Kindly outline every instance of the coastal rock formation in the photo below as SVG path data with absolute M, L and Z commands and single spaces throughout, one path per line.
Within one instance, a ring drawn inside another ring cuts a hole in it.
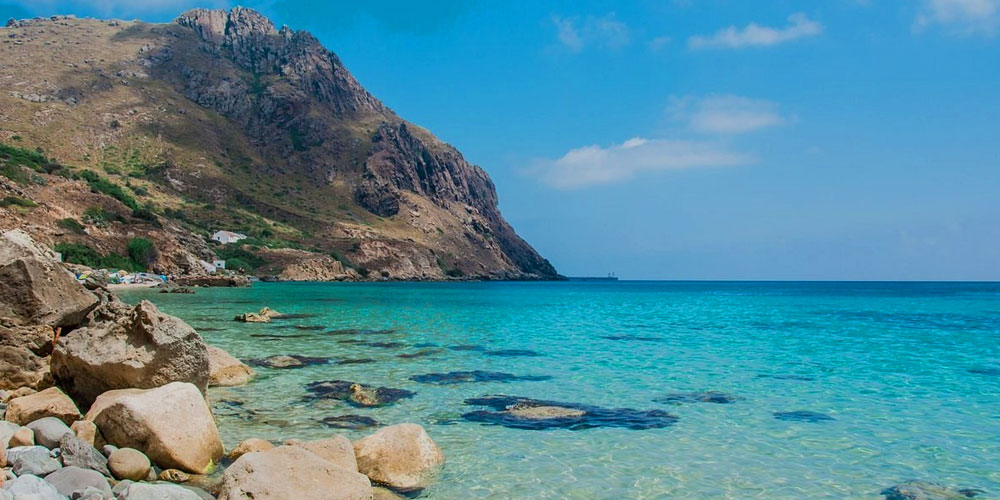
M 210 410 L 198 388 L 190 383 L 174 382 L 157 388 L 136 392 L 116 394 L 111 401 L 106 401 L 94 420 L 107 442 L 119 447 L 130 447 L 142 451 L 156 464 L 165 468 L 174 468 L 193 473 L 202 474 L 223 455 L 223 450 L 217 427 Z
M 384 428 L 354 443 L 354 449 L 357 460 L 358 470 L 376 482 L 386 485 L 400 491 L 410 491 L 425 487 L 430 479 L 443 464 L 445 459 L 441 451 L 422 427 L 416 424 L 400 424 Z
M 209 360 L 209 386 L 219 386 L 223 387 L 244 385 L 253 379 L 254 374 L 251 368 L 220 348 L 213 346 L 207 346 L 207 352 Z
M 225 470 L 218 500 L 235 500 L 249 498 L 260 500 L 370 500 L 373 494 L 370 481 L 365 475 L 342 468 L 299 446 L 281 446 L 267 451 L 246 453 Z
M 76 404 L 64 393 L 58 387 L 53 387 L 40 392 L 12 399 L 8 403 L 5 419 L 16 424 L 25 425 L 33 421 L 46 417 L 56 417 L 67 425 L 83 417 Z
M 173 280 L 175 285 L 179 287 L 250 287 L 250 280 L 246 276 L 234 275 L 184 275 Z
M 162 313 L 149 301 L 142 301 L 127 314 L 113 321 L 101 322 L 78 329 L 61 338 L 52 356 L 52 371 L 57 381 L 76 399 L 88 403 L 106 391 L 125 388 L 153 388 L 177 381 L 190 382 L 204 393 L 209 380 L 209 362 L 207 348 L 200 335 L 180 319 Z

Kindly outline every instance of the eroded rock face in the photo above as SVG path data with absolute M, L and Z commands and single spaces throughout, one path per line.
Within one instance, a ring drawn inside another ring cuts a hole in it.
M 98 303 L 97 297 L 78 284 L 75 279 L 58 261 L 53 252 L 37 244 L 24 231 L 12 230 L 0 234 L 0 285 L 0 317 L 7 317 L 24 324 L 39 324 L 61 327 L 78 325 Z
M 190 383 L 204 393 L 209 382 L 209 360 L 207 347 L 198 333 L 178 318 L 161 313 L 155 306 L 147 301 L 142 301 L 128 313 L 114 321 L 102 322 L 76 330 L 61 338 L 52 356 L 52 372 L 58 382 L 75 398 L 87 404 L 106 391 L 125 388 L 152 388 L 178 381 Z
M 366 476 L 340 467 L 299 446 L 281 446 L 267 451 L 248 453 L 242 456 L 226 469 L 218 498 L 222 500 L 239 500 L 249 498 L 256 500 L 371 500 L 373 495 L 370 481 Z
M 445 459 L 444 455 L 423 428 L 416 424 L 400 424 L 387 427 L 354 443 L 354 447 L 359 471 L 378 483 L 384 484 L 401 491 L 416 490 L 427 486 L 432 477 L 443 464 Z
M 207 352 L 209 360 L 209 385 L 224 387 L 244 385 L 252 380 L 254 374 L 251 368 L 234 357 L 224 350 L 214 346 L 207 346 Z
M 198 388 L 189 383 L 174 382 L 164 386 L 139 392 L 121 393 L 111 401 L 105 401 L 100 413 L 94 416 L 94 420 L 107 442 L 121 448 L 128 447 L 142 451 L 156 464 L 164 468 L 174 468 L 202 475 L 223 455 L 223 448 L 216 425 L 210 410 Z

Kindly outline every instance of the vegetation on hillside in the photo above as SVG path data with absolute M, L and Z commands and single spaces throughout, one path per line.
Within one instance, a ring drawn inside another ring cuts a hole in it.
M 130 240 L 127 246 L 129 256 L 127 257 L 113 252 L 103 255 L 86 244 L 73 242 L 62 242 L 55 245 L 54 250 L 62 255 L 64 262 L 83 265 L 93 268 L 120 269 L 132 272 L 145 271 L 154 260 L 158 254 L 153 242 L 145 238 L 138 237 Z

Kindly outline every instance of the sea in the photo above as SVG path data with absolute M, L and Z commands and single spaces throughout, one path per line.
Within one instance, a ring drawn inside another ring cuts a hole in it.
M 318 439 L 342 432 L 354 440 L 386 425 L 411 421 L 423 425 L 446 456 L 446 465 L 432 484 L 411 496 L 423 499 L 883 499 L 883 489 L 911 480 L 939 483 L 950 488 L 982 490 L 979 498 L 1000 498 L 1000 283 L 761 282 L 620 282 L 256 283 L 250 288 L 197 289 L 195 295 L 164 294 L 151 290 L 122 292 L 125 301 L 151 300 L 164 311 L 183 318 L 211 343 L 248 362 L 276 355 L 297 355 L 303 367 L 256 367 L 257 378 L 247 386 L 209 390 L 226 448 L 251 437 L 273 440 Z M 357 407 L 317 389 L 324 380 L 387 388 L 394 401 L 379 407 Z M 522 419 L 505 410 L 509 405 L 571 407 L 573 418 Z M 233 316 L 267 306 L 290 317 L 263 324 L 236 323 Z

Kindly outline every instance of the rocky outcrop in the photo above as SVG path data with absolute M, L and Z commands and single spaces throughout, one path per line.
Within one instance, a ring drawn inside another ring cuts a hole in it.
M 416 424 L 400 424 L 387 427 L 354 443 L 354 447 L 359 471 L 378 483 L 390 486 L 394 489 L 402 491 L 416 490 L 426 486 L 431 478 L 444 463 L 444 455 L 422 427 Z
M 181 287 L 248 287 L 251 285 L 250 280 L 247 276 L 239 275 L 189 275 L 179 277 L 174 280 L 174 284 Z
M 60 327 L 79 325 L 98 302 L 97 297 L 78 285 L 72 275 L 61 266 L 52 251 L 38 245 L 24 231 L 12 230 L 0 234 L 0 284 L 0 315 L 20 324 L 45 325 Z
M 304 448 L 297 446 L 281 446 L 270 450 L 244 454 L 224 471 L 218 500 L 236 500 L 250 498 L 258 500 L 371 500 L 373 494 L 370 480 L 362 474 L 336 466 Z
M 153 388 L 177 381 L 190 382 L 204 393 L 209 379 L 209 363 L 207 347 L 198 333 L 178 318 L 161 313 L 155 306 L 147 301 L 142 301 L 126 314 L 113 320 L 99 322 L 76 330 L 61 338 L 52 356 L 52 369 L 54 377 L 75 399 L 89 404 L 99 395 L 109 390 L 127 388 Z
M 198 388 L 190 383 L 174 382 L 158 388 L 135 392 L 118 392 L 108 401 L 103 401 L 98 414 L 91 415 L 107 442 L 116 446 L 134 448 L 143 452 L 155 463 L 164 468 L 174 468 L 203 475 L 222 455 L 223 450 L 217 427 L 210 410 Z
M 234 357 L 224 350 L 214 346 L 207 346 L 207 351 L 209 359 L 209 386 L 215 386 L 226 387 L 244 385 L 253 379 L 254 373 L 251 368 Z

